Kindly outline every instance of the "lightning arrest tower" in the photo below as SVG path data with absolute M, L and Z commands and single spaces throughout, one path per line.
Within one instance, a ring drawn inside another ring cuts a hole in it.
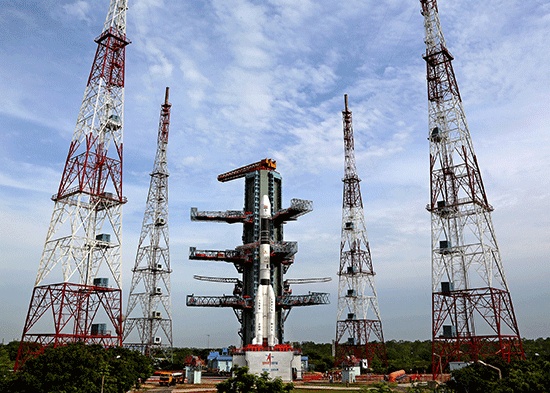
M 172 357 L 172 335 L 171 294 L 170 275 L 171 271 L 169 248 L 168 213 L 168 187 L 167 150 L 171 106 L 168 102 L 169 89 L 167 86 L 164 102 L 161 106 L 156 155 L 150 182 L 150 186 L 145 211 L 132 280 L 127 309 L 125 314 L 124 339 L 126 346 L 139 349 L 143 354 L 154 356 Z M 139 343 L 132 343 L 126 342 L 134 329 L 139 333 Z M 141 310 L 141 314 L 134 311 L 139 303 Z
M 337 365 L 346 364 L 353 358 L 367 360 L 370 364 L 374 357 L 385 363 L 387 359 L 376 290 L 371 255 L 368 241 L 358 174 L 356 167 L 352 121 L 352 113 L 348 108 L 348 100 L 345 94 L 345 109 L 342 113 L 343 117 L 344 148 L 345 156 L 345 175 L 343 179 L 343 203 L 340 253 L 338 305 L 335 347 L 335 361 Z
M 492 206 L 488 202 L 465 116 L 460 95 L 451 62 L 453 58 L 446 46 L 441 28 L 436 0 L 420 0 L 424 18 L 426 53 L 423 57 L 426 61 L 428 91 L 431 195 L 427 210 L 431 212 L 432 284 L 432 332 L 434 377 L 441 373 L 451 360 L 477 360 L 488 355 L 497 355 L 508 361 L 524 357 L 521 339 L 491 219 Z
M 126 37 L 127 0 L 111 0 L 103 32 L 95 41 L 98 45 L 58 191 L 52 198 L 55 204 L 38 271 L 15 367 L 19 370 L 26 360 L 42 352 L 45 346 L 55 346 L 73 342 L 98 343 L 107 346 L 122 345 L 121 255 L 121 209 L 126 200 L 122 193 L 123 121 L 125 61 L 125 48 L 129 41 Z

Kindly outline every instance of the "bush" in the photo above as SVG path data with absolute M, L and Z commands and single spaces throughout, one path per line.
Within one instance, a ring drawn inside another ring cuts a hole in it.
M 248 373 L 248 367 L 234 367 L 232 371 L 234 376 L 216 385 L 217 391 L 220 393 L 251 393 L 255 392 L 260 393 L 286 393 L 291 392 L 294 388 L 292 383 L 285 384 L 280 378 L 270 379 L 268 373 L 265 372 L 260 376 Z

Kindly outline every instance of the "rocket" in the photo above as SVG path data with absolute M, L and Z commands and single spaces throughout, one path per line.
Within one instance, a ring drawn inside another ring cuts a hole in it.
M 260 270 L 259 275 L 260 281 L 257 290 L 255 301 L 255 335 L 252 344 L 272 347 L 278 343 L 275 334 L 275 297 L 273 287 L 270 281 L 271 272 L 270 263 L 270 256 L 271 252 L 270 239 L 271 204 L 267 195 L 263 195 L 261 200 L 260 217 Z

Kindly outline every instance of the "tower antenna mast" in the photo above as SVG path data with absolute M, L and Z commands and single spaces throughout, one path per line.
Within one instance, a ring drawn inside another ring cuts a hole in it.
M 38 271 L 15 367 L 20 368 L 26 360 L 42 352 L 45 346 L 55 346 L 73 342 L 97 343 L 106 346 L 122 345 L 121 254 L 121 207 L 127 201 L 122 192 L 123 127 L 125 64 L 125 48 L 130 42 L 126 37 L 127 0 L 111 0 L 103 32 L 95 41 L 98 45 L 58 190 L 52 198 L 55 204 Z M 51 333 L 34 333 L 48 324 L 53 327 Z M 93 323 L 102 317 L 104 323 Z
M 447 48 L 441 28 L 436 0 L 420 0 L 425 30 L 427 77 L 428 92 L 431 195 L 427 209 L 431 214 L 432 284 L 432 318 L 433 370 L 434 378 L 442 372 L 451 360 L 466 360 L 475 361 L 490 355 L 499 355 L 506 361 L 525 357 L 491 217 L 492 207 L 488 202 L 476 156 L 474 150 L 452 64 L 453 57 Z
M 337 366 L 346 365 L 353 356 L 358 360 L 367 360 L 370 364 L 375 356 L 383 362 L 387 362 L 385 346 L 374 278 L 375 273 L 373 269 L 371 256 L 364 217 L 363 206 L 355 159 L 352 120 L 352 113 L 348 108 L 348 97 L 344 94 L 345 108 L 342 112 L 343 118 L 344 147 L 345 159 L 345 174 L 343 180 L 343 201 L 339 275 L 338 308 L 335 347 L 335 361 Z M 343 340 L 347 335 L 347 341 Z
M 173 342 L 172 337 L 171 294 L 170 276 L 171 272 L 169 246 L 168 215 L 168 187 L 167 150 L 171 106 L 168 102 L 169 89 L 167 86 L 164 102 L 161 106 L 156 155 L 150 182 L 150 185 L 134 269 L 125 320 L 124 338 L 125 344 L 134 329 L 138 331 L 140 343 L 127 344 L 134 348 L 138 346 L 143 354 L 153 356 L 172 357 Z M 142 307 L 140 316 L 132 316 L 134 310 L 138 304 Z

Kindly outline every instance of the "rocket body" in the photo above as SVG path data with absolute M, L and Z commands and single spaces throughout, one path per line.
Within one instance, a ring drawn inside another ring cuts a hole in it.
M 271 246 L 270 245 L 271 236 L 270 235 L 271 205 L 267 195 L 263 195 L 262 198 L 260 212 L 260 270 L 259 275 L 260 281 L 257 290 L 255 301 L 255 336 L 253 340 L 253 344 L 272 347 L 277 344 L 275 333 L 275 297 L 273 287 L 270 281 L 271 272 L 270 263 Z

